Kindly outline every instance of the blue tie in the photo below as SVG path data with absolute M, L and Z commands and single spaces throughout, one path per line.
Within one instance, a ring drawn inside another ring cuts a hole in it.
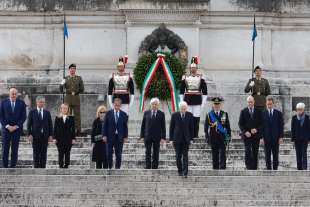
M 15 102 L 13 100 L 11 103 L 12 112 L 14 112 L 15 108 Z
M 115 122 L 117 125 L 118 121 L 118 117 L 119 119 L 118 112 L 116 110 L 115 115 Z

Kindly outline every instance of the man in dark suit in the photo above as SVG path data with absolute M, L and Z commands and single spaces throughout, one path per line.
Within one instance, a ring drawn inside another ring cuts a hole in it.
M 34 168 L 46 168 L 47 152 L 48 142 L 52 142 L 53 126 L 51 117 L 50 112 L 45 109 L 44 110 L 45 102 L 45 98 L 39 95 L 36 99 L 36 108 L 30 111 L 28 116 L 27 127 L 28 132 L 29 136 L 29 140 L 32 144 L 33 148 L 33 152 Z
M 238 124 L 240 129 L 242 138 L 244 142 L 245 148 L 245 164 L 247 169 L 250 170 L 257 170 L 258 166 L 258 153 L 260 140 L 262 136 L 262 132 L 263 122 L 262 112 L 254 107 L 254 99 L 251 95 L 247 99 L 247 104 L 248 106 L 242 110 L 241 111 Z
M 297 164 L 297 169 L 300 170 L 307 170 L 307 152 L 308 144 L 310 140 L 310 121 L 309 117 L 310 116 L 305 113 L 305 104 L 303 103 L 297 103 L 296 108 L 297 114 L 292 117 L 291 125 L 292 141 L 295 145 Z
M 26 104 L 21 100 L 17 98 L 17 93 L 18 93 L 16 88 L 10 88 L 9 93 L 9 98 L 5 99 L 1 102 L 0 113 L 0 119 L 2 126 L 2 134 L 3 146 L 2 144 L 3 150 L 2 149 L 3 155 L 2 154 L 3 163 L 3 167 L 8 169 L 9 165 L 9 160 L 8 160 L 10 148 L 11 148 L 11 160 L 10 167 L 15 169 L 18 158 L 18 151 L 20 136 L 23 130 L 23 124 L 26 118 Z
M 151 106 L 151 110 L 145 111 L 142 122 L 141 128 L 141 132 L 140 134 L 141 140 L 144 140 L 144 142 L 146 149 L 145 154 L 146 152 L 146 169 L 158 169 L 159 156 L 160 144 L 165 142 L 166 138 L 166 137 L 165 115 L 162 111 L 158 110 L 159 105 L 160 103 L 158 98 L 152 98 L 150 102 Z M 152 147 L 153 149 L 153 155 L 151 155 L 152 153 Z
M 183 101 L 179 103 L 179 107 L 180 111 L 172 114 L 170 125 L 169 136 L 169 140 L 173 142 L 173 145 L 175 149 L 176 155 L 176 159 L 178 171 L 179 176 L 183 176 L 186 178 L 188 174 L 188 153 L 191 140 L 194 138 L 194 121 L 192 113 L 188 112 L 187 111 L 187 103 Z
M 113 104 L 114 108 L 112 110 L 108 111 L 105 117 L 103 129 L 103 135 L 104 139 L 107 143 L 108 147 L 108 165 L 109 169 L 111 169 L 113 165 L 113 150 L 115 153 L 116 158 L 115 167 L 116 169 L 120 169 L 121 165 L 122 157 L 123 144 L 127 142 L 128 142 L 128 117 L 126 113 L 120 110 L 121 106 L 121 99 L 117 98 L 113 99 Z
M 262 132 L 265 153 L 265 157 L 266 165 L 267 170 L 272 170 L 270 169 L 276 170 L 278 169 L 279 161 L 279 145 L 283 142 L 284 130 L 284 125 L 282 112 L 276 109 L 274 109 L 274 99 L 271 97 L 267 97 L 266 104 L 267 109 L 263 113 L 263 134 Z M 271 164 L 271 153 L 273 157 L 273 164 Z

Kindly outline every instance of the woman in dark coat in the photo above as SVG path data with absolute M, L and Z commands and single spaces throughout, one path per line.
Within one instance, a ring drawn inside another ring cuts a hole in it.
M 106 111 L 106 107 L 104 106 L 99 106 L 97 110 L 96 117 L 96 118 L 93 123 L 92 129 L 91 140 L 93 148 L 92 155 L 92 161 L 96 162 L 96 168 L 99 169 L 104 168 L 105 170 L 108 166 L 107 165 L 106 145 L 106 140 L 103 139 L 102 133 L 103 123 Z
M 60 108 L 61 112 L 60 115 L 55 118 L 54 131 L 54 135 L 55 143 L 56 143 L 59 155 L 58 156 L 59 167 L 62 168 L 68 168 L 68 167 L 70 163 L 70 153 L 72 145 L 75 143 L 75 128 L 74 117 L 68 115 L 69 113 L 69 108 L 68 104 L 62 104 Z

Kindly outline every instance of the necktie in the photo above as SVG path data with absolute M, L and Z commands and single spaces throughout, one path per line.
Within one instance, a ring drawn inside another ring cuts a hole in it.
M 39 116 L 41 120 L 43 120 L 43 116 L 42 109 L 41 107 L 39 111 Z
M 119 116 L 118 117 L 118 112 L 116 110 L 115 115 L 115 123 L 117 124 Z
M 156 117 L 156 112 L 154 111 L 152 111 L 152 119 L 155 119 Z
M 15 108 L 15 102 L 13 100 L 11 103 L 12 112 L 14 112 Z
M 269 117 L 272 118 L 272 110 L 269 110 Z
M 181 115 L 182 121 L 184 119 L 185 115 L 183 112 Z
M 250 115 L 252 119 L 253 117 L 253 108 L 250 108 Z

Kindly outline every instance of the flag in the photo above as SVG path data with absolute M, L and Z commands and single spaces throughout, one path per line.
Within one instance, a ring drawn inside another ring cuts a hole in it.
M 64 29 L 63 27 L 64 33 L 64 38 L 65 36 L 68 40 L 68 30 L 66 20 L 66 16 L 64 16 Z
M 257 36 L 257 32 L 255 18 L 255 14 L 254 17 L 254 21 L 253 28 L 252 37 L 252 41 L 255 41 L 255 39 Z

